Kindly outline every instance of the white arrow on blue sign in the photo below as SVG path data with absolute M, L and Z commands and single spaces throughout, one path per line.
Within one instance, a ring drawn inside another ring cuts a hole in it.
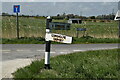
M 13 12 L 15 13 L 19 13 L 20 11 L 20 5 L 14 5 L 13 8 Z

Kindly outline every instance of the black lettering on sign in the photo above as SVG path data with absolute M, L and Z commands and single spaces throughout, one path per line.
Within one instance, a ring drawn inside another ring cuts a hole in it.
M 66 36 L 53 34 L 51 36 L 53 37 L 53 41 L 59 42 L 63 42 L 66 38 Z

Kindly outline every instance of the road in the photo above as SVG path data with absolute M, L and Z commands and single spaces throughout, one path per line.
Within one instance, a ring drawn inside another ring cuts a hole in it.
M 33 60 L 40 59 L 44 58 L 45 46 L 44 44 L 5 44 L 3 45 L 2 46 L 2 51 L 1 49 L 2 53 L 2 77 L 5 78 L 10 78 L 12 77 L 11 73 L 12 73 L 18 68 L 23 67 L 30 64 Z M 51 47 L 51 56 L 54 56 L 64 54 L 75 52 L 81 51 L 96 50 L 107 49 L 111 49 L 118 48 L 118 44 L 70 44 L 72 45 L 68 44 L 52 44 Z

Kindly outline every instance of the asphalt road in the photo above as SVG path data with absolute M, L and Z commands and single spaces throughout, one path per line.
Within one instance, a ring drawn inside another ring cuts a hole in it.
M 45 45 L 43 44 L 5 44 L 3 45 L 2 46 L 2 51 L 1 49 L 2 53 L 2 77 L 4 78 L 8 78 L 12 77 L 11 73 L 13 73 L 16 69 L 27 65 L 31 63 L 31 61 L 38 59 L 40 59 L 44 58 L 45 49 Z M 54 56 L 64 54 L 75 52 L 82 51 L 94 50 L 109 49 L 113 49 L 118 48 L 118 44 L 70 44 L 72 45 L 68 44 L 52 44 L 51 47 L 51 56 Z

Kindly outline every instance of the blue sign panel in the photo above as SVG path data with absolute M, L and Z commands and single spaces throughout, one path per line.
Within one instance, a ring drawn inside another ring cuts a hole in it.
M 78 28 L 75 30 L 80 31 L 86 31 L 86 28 Z
M 14 5 L 13 8 L 14 13 L 19 13 L 20 11 L 20 5 Z

